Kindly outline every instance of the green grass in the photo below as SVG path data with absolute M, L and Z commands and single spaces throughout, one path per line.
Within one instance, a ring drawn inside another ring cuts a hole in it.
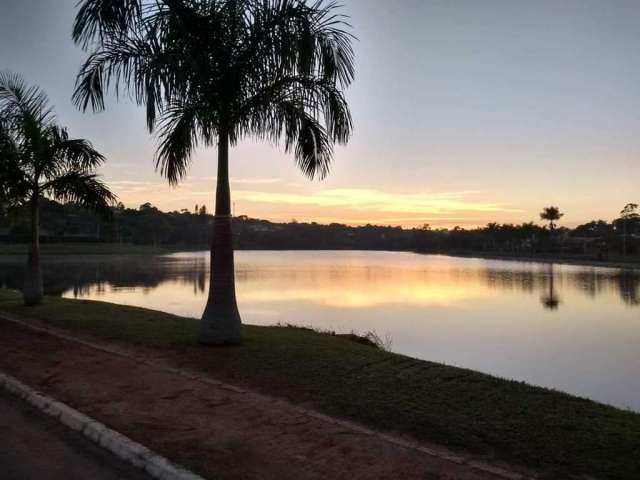
M 22 306 L 18 293 L 0 290 L 0 310 L 39 319 L 61 328 L 91 333 L 99 337 L 146 344 L 165 349 L 169 358 L 183 365 L 202 370 L 228 381 L 247 385 L 315 408 L 326 413 L 354 420 L 382 430 L 412 435 L 418 439 L 534 468 L 547 478 L 568 478 L 589 475 L 604 479 L 640 479 L 640 415 L 557 392 L 495 377 L 472 371 L 414 359 L 390 353 L 342 338 L 297 328 L 244 326 L 244 346 L 228 348 L 211 348 L 197 345 L 195 335 L 197 320 L 142 309 L 97 302 L 47 298 L 43 306 L 27 308 Z
M 180 250 L 180 246 L 160 246 L 108 243 L 42 243 L 40 252 L 44 255 L 127 255 L 132 254 L 151 255 L 167 253 L 174 251 Z M 27 255 L 29 247 L 29 244 L 0 243 L 0 255 Z M 192 247 L 185 250 L 195 249 Z

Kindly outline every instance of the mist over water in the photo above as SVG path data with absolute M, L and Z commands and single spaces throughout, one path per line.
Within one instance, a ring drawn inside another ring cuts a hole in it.
M 236 253 L 236 278 L 239 307 L 245 323 L 264 325 L 286 323 L 347 332 L 373 332 L 392 340 L 391 350 L 419 358 L 460 366 L 560 390 L 640 412 L 640 271 L 578 266 L 419 255 L 410 253 L 343 251 L 240 251 Z M 80 259 L 62 256 L 45 258 L 45 289 L 49 295 L 98 300 L 145 307 L 198 318 L 205 304 L 208 287 L 209 256 L 207 252 L 188 252 L 161 256 L 93 256 Z M 20 288 L 24 268 L 17 258 L 0 259 L 0 286 Z

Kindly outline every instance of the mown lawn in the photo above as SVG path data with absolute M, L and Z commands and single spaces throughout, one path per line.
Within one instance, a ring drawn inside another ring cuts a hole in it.
M 195 338 L 196 320 L 143 309 L 97 302 L 48 298 L 42 307 L 22 307 L 18 293 L 0 290 L 0 310 L 39 319 L 57 327 L 91 333 L 99 337 L 141 343 L 166 350 L 168 358 L 234 383 L 247 385 L 315 408 L 326 413 L 354 420 L 385 431 L 407 434 L 419 439 L 534 468 L 547 478 L 582 478 L 586 475 L 604 479 L 640 479 L 640 415 L 557 392 L 462 369 L 393 354 L 342 338 L 294 328 L 244 326 L 245 343 L 240 347 L 212 348 L 198 345 Z

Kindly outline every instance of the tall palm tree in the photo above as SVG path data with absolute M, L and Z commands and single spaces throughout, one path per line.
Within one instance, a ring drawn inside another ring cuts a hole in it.
M 354 58 L 348 24 L 334 2 L 293 0 L 82 0 L 76 17 L 73 34 L 74 40 L 86 49 L 94 48 L 78 75 L 74 100 L 83 109 L 103 110 L 105 92 L 110 86 L 130 93 L 139 105 L 146 105 L 147 128 L 159 136 L 155 167 L 174 185 L 186 174 L 193 150 L 201 143 L 208 147 L 217 144 L 217 178 L 209 296 L 200 327 L 200 341 L 209 344 L 239 343 L 241 339 L 241 322 L 235 295 L 229 183 L 229 149 L 246 136 L 283 144 L 286 152 L 292 152 L 299 167 L 310 178 L 323 177 L 328 173 L 335 143 L 346 144 L 352 132 L 352 119 L 343 91 L 354 78 Z
M 564 215 L 564 213 L 561 213 L 559 207 L 553 206 L 544 208 L 540 215 L 541 220 L 545 220 L 549 222 L 549 226 L 551 231 L 555 229 L 557 221 L 561 219 Z
M 0 200 L 10 206 L 29 205 L 31 214 L 31 240 L 24 286 L 24 299 L 27 306 L 42 303 L 43 293 L 42 274 L 40 260 L 39 225 L 39 203 L 42 197 L 49 197 L 61 201 L 71 201 L 107 214 L 115 197 L 92 171 L 104 161 L 103 156 L 95 150 L 89 142 L 83 139 L 70 139 L 66 129 L 58 124 L 44 92 L 35 86 L 28 86 L 19 75 L 0 72 Z

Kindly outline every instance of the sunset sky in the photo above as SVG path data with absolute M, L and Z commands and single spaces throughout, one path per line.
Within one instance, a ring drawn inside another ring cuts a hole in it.
M 245 141 L 231 152 L 232 195 L 236 214 L 281 221 L 289 220 L 413 226 L 428 223 L 436 227 L 484 225 L 489 222 L 537 221 L 541 208 L 554 203 L 566 214 L 561 224 L 572 226 L 597 218 L 611 220 L 627 202 L 640 203 L 640 3 L 636 0 L 440 0 L 343 0 L 356 34 L 357 78 L 348 93 L 356 129 L 349 146 L 337 149 L 331 174 L 322 182 L 307 180 L 280 147 Z M 188 177 L 179 188 L 170 188 L 153 167 L 155 139 L 146 132 L 143 111 L 126 99 L 110 101 L 104 114 L 79 113 L 70 102 L 75 76 L 85 54 L 73 45 L 70 34 L 76 0 L 2 0 L 0 14 L 0 69 L 18 72 L 47 91 L 62 123 L 68 126 L 72 136 L 88 138 L 109 159 L 101 172 L 126 206 L 135 207 L 147 201 L 166 211 L 205 204 L 212 211 L 216 153 L 211 149 L 196 153 Z

